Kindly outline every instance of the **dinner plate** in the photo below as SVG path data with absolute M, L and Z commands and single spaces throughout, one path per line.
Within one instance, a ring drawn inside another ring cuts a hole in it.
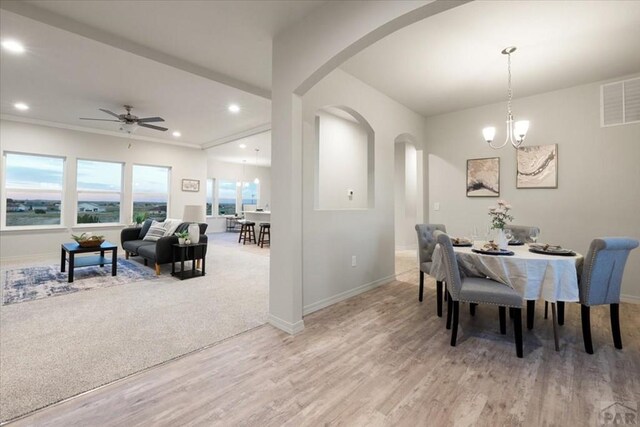
M 467 243 L 459 243 L 457 244 L 452 242 L 452 246 L 457 247 L 471 247 L 472 245 L 472 243 L 471 242 Z
M 549 249 L 545 250 L 533 248 L 529 248 L 529 251 L 533 253 L 548 255 L 561 256 L 575 256 L 576 254 L 575 252 L 567 249 Z
M 498 255 L 498 256 L 502 255 L 511 256 L 509 255 L 514 255 L 514 252 L 509 250 L 485 250 L 473 248 L 472 251 L 473 252 L 481 254 L 490 255 Z
M 510 246 L 520 246 L 524 245 L 524 242 L 515 240 L 508 242 L 509 247 Z

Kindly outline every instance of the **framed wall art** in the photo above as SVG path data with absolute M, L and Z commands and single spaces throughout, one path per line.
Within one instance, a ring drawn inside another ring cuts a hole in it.
M 549 145 L 527 146 L 518 148 L 516 152 L 517 167 L 516 188 L 558 188 L 558 155 L 557 144 L 551 144 Z
M 200 188 L 200 182 L 199 180 L 191 179 L 182 179 L 182 191 L 189 192 L 199 192 Z
M 467 197 L 498 197 L 500 194 L 500 157 L 492 157 L 494 158 L 467 159 L 467 183 L 466 187 Z

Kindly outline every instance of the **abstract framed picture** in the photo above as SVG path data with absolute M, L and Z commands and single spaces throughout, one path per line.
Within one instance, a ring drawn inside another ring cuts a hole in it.
M 467 197 L 498 197 L 500 194 L 500 158 L 494 157 L 492 158 L 468 159 L 467 162 L 467 186 L 466 184 Z
M 557 144 L 551 144 L 549 145 L 527 146 L 518 148 L 516 152 L 517 167 L 516 188 L 558 188 L 558 151 Z
M 189 192 L 199 192 L 200 188 L 200 182 L 199 180 L 191 179 L 182 179 L 182 191 Z

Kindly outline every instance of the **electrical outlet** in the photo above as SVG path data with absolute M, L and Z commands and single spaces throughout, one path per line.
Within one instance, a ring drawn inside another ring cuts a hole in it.
M 351 265 L 352 267 L 356 267 L 357 263 L 357 260 L 355 255 L 352 256 Z
M 440 209 L 440 203 L 438 202 L 434 202 L 434 209 L 435 211 L 439 211 Z
M 350 189 L 347 192 L 347 193 L 349 200 L 353 200 L 353 197 L 354 191 Z

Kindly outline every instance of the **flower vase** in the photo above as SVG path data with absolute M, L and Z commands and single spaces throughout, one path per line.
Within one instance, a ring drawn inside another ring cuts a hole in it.
M 182 245 L 185 244 L 185 240 L 187 239 L 184 238 L 178 238 L 178 244 Z
M 499 249 L 504 250 L 508 250 L 508 243 L 507 239 L 505 235 L 504 229 L 497 229 L 496 242 L 498 245 Z

